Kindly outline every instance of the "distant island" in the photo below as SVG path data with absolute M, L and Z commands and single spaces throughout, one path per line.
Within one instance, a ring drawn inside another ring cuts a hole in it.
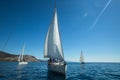
M 0 61 L 14 62 L 18 61 L 18 56 L 20 55 L 11 54 L 6 52 L 0 51 Z M 40 60 L 34 57 L 35 56 L 28 55 L 24 55 L 24 60 L 28 62 L 32 62 L 43 61 L 41 60 Z

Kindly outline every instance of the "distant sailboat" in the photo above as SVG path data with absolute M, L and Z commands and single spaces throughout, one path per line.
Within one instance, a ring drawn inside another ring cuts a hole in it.
M 22 49 L 22 51 L 18 58 L 18 59 L 19 64 L 18 62 L 19 66 L 21 64 L 28 64 L 28 62 L 25 62 L 23 57 L 25 46 L 25 44 Z
M 84 64 L 85 62 L 83 55 L 83 52 L 81 50 L 80 60 L 81 64 Z
M 44 58 L 49 58 L 48 63 L 48 70 L 50 71 L 59 73 L 65 75 L 66 71 L 66 63 L 64 59 L 64 57 L 61 41 L 59 31 L 58 25 L 57 14 L 57 10 L 55 6 L 54 11 L 54 15 L 49 27 L 46 38 L 45 42 L 44 53 Z

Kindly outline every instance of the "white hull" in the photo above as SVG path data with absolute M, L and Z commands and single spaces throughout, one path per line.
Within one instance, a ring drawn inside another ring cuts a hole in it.
M 55 63 L 50 63 L 52 64 L 48 64 L 48 70 L 51 71 L 65 75 L 66 75 L 66 70 L 67 66 L 63 64 Z
M 28 62 L 20 62 L 18 63 L 19 65 L 24 64 L 28 64 Z

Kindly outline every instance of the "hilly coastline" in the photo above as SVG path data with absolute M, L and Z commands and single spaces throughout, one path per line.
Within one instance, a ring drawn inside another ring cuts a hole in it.
M 11 54 L 6 52 L 0 51 L 0 61 L 15 62 L 18 61 L 18 56 L 20 55 Z M 33 56 L 29 55 L 24 55 L 24 60 L 28 62 L 34 62 L 41 61 L 39 60 Z

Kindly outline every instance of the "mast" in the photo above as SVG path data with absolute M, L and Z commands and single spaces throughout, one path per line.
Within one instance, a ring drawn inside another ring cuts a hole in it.
M 56 7 L 56 0 L 54 0 L 54 10 Z

